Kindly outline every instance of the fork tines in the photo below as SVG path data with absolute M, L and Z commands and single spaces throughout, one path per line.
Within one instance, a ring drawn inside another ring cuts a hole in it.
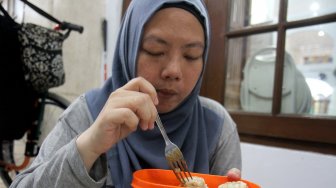
M 186 162 L 183 157 L 182 152 L 178 149 L 173 149 L 169 154 L 167 157 L 168 162 L 169 160 L 169 165 L 173 171 L 178 180 L 182 183 L 180 184 L 184 184 L 187 182 L 192 179 L 191 173 L 189 171 Z

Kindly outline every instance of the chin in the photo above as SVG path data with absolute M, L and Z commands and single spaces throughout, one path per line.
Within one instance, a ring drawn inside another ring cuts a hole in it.
M 165 113 L 167 113 L 173 111 L 176 107 L 177 106 L 159 106 L 157 107 L 158 113 L 164 114 Z

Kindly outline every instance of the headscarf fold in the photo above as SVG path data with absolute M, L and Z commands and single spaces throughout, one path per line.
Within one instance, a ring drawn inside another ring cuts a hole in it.
M 102 88 L 90 91 L 86 93 L 86 97 L 89 109 L 93 118 L 96 119 L 108 98 L 112 92 L 126 84 L 131 79 L 136 77 L 136 59 L 140 44 L 144 26 L 153 15 L 164 6 L 181 8 L 181 4 L 184 10 L 193 9 L 192 15 L 199 14 L 196 17 L 201 23 L 204 29 L 205 40 L 205 49 L 203 57 L 204 61 L 203 68 L 201 75 L 190 95 L 173 111 L 159 115 L 162 121 L 169 137 L 181 150 L 187 162 L 190 172 L 209 173 L 209 152 L 213 150 L 220 132 L 218 127 L 223 120 L 206 112 L 201 106 L 199 99 L 200 86 L 208 53 L 210 34 L 210 29 L 209 20 L 205 6 L 202 0 L 132 0 L 122 22 L 113 60 L 112 76 L 106 82 Z M 107 152 L 108 164 L 115 187 L 130 187 L 133 172 L 140 169 L 149 168 L 169 169 L 164 153 L 165 143 L 157 126 L 154 130 L 148 131 L 143 131 L 139 129 L 120 141 Z

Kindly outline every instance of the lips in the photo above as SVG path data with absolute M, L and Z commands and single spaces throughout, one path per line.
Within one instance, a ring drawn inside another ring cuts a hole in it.
M 164 97 L 170 97 L 174 96 L 178 94 L 179 93 L 174 90 L 168 89 L 158 89 L 157 92 L 159 96 Z

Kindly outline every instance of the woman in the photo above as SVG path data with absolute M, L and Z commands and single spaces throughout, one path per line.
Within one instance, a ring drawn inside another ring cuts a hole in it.
M 40 152 L 31 167 L 17 177 L 12 187 L 24 185 L 31 187 L 100 187 L 104 186 L 129 187 L 132 180 L 132 173 L 138 169 L 149 168 L 156 168 L 169 169 L 164 154 L 165 143 L 158 129 L 154 124 L 155 118 L 159 114 L 170 139 L 182 150 L 190 171 L 195 172 L 228 175 L 234 178 L 240 178 L 240 173 L 235 168 L 241 169 L 241 157 L 239 139 L 235 124 L 222 106 L 212 100 L 199 96 L 200 87 L 208 52 L 210 36 L 209 21 L 205 7 L 201 0 L 133 0 L 127 11 L 121 27 L 115 53 L 112 76 L 101 89 L 91 91 L 80 97 L 67 109 L 54 129 L 44 142 Z

